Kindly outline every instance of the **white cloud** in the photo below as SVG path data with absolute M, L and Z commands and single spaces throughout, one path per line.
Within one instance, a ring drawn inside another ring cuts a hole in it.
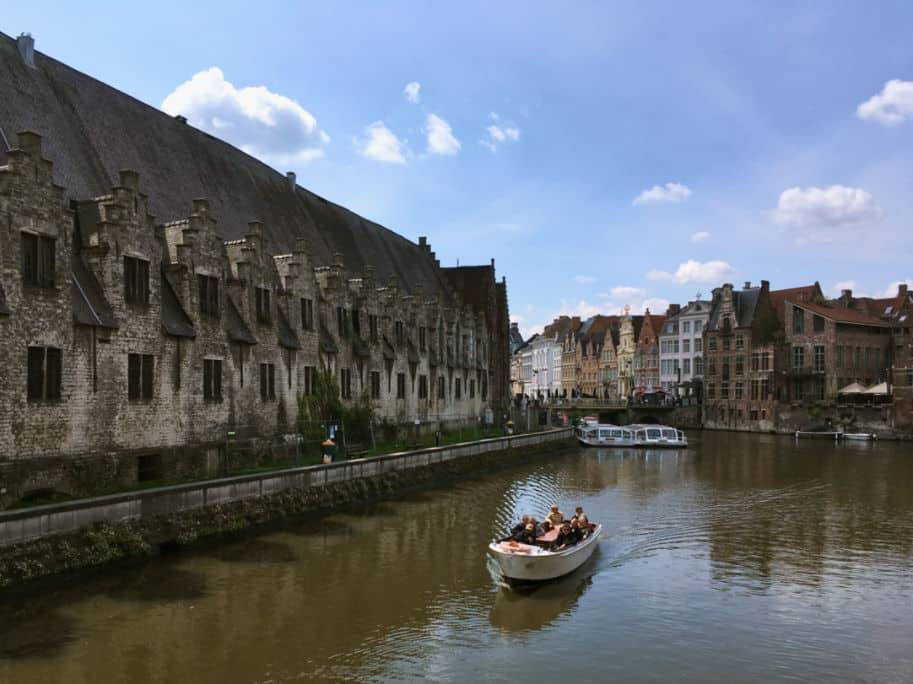
M 494 152 L 500 144 L 519 141 L 520 135 L 520 130 L 516 125 L 510 122 L 503 121 L 501 117 L 495 112 L 490 112 L 489 117 L 494 123 L 486 127 L 487 136 L 478 142 L 493 152 Z
M 856 112 L 857 117 L 862 120 L 871 120 L 886 126 L 892 126 L 897 125 L 913 117 L 913 82 L 895 79 L 886 82 L 881 92 L 873 96 L 858 106 Z
M 648 205 L 680 203 L 686 199 L 692 194 L 690 189 L 686 186 L 679 183 L 669 182 L 664 186 L 656 185 L 649 189 L 642 191 L 633 201 L 633 205 Z
M 578 275 L 574 277 L 574 281 L 578 284 L 583 285 L 589 285 L 595 283 L 597 279 L 596 277 L 583 275 Z
M 778 224 L 801 227 L 810 226 L 835 226 L 879 219 L 882 213 L 869 192 L 862 189 L 836 185 L 826 188 L 810 187 L 805 189 L 796 187 L 785 190 L 780 195 L 777 207 L 772 213 L 773 220 Z
M 461 148 L 461 143 L 453 134 L 452 129 L 448 122 L 442 118 L 434 114 L 429 114 L 426 120 L 425 131 L 427 135 L 427 140 L 428 152 L 432 154 L 443 155 L 456 155 Z
M 706 231 L 699 231 L 694 233 L 690 236 L 690 240 L 692 243 L 696 243 L 705 241 L 710 238 L 711 234 Z
M 217 66 L 198 73 L 180 85 L 163 100 L 161 109 L 171 115 L 182 115 L 194 126 L 225 139 L 248 153 L 272 164 L 282 166 L 306 162 L 322 156 L 330 138 L 325 131 L 318 128 L 316 118 L 291 98 L 272 92 L 263 86 L 237 88 L 225 79 L 222 71 Z
M 890 283 L 881 293 L 875 294 L 876 298 L 885 298 L 896 297 L 898 293 L 898 289 L 899 285 L 906 284 L 908 288 L 908 291 L 913 291 L 913 279 L 907 278 L 907 279 Z
M 734 268 L 725 261 L 715 261 L 699 262 L 694 259 L 681 264 L 674 273 L 653 269 L 645 275 L 649 280 L 668 280 L 681 285 L 690 284 L 718 284 L 731 277 L 735 272 Z
M 630 286 L 617 286 L 612 288 L 606 296 L 612 300 L 621 301 L 628 301 L 644 297 L 646 292 L 641 288 Z
M 670 303 L 667 299 L 656 297 L 652 297 L 642 301 L 638 309 L 632 309 L 633 313 L 645 312 L 648 308 L 652 314 L 664 314 L 667 310 Z
M 362 155 L 369 159 L 389 163 L 402 164 L 406 163 L 403 151 L 404 146 L 394 133 L 387 128 L 382 121 L 377 121 L 366 127 L 364 140 L 356 141 L 356 147 Z
M 411 103 L 416 104 L 420 102 L 420 96 L 421 84 L 416 81 L 407 83 L 403 90 L 404 95 L 407 101 Z

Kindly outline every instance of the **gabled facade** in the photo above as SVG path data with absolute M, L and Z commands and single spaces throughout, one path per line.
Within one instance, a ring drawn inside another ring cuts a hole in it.
M 651 393 L 660 390 L 659 335 L 665 322 L 665 316 L 651 314 L 647 308 L 643 317 L 643 322 L 638 336 L 634 360 L 634 393 L 639 394 Z
M 711 301 L 696 300 L 690 302 L 681 310 L 668 316 L 660 336 L 660 381 L 665 392 L 676 396 L 700 396 L 700 390 L 703 377 L 703 332 L 710 315 Z

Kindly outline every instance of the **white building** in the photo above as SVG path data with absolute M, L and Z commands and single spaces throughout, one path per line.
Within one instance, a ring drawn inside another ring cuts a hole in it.
M 678 396 L 690 394 L 690 384 L 693 379 L 703 379 L 703 331 L 709 319 L 711 307 L 711 301 L 696 300 L 691 302 L 676 315 L 668 318 L 660 334 L 660 382 L 665 392 Z
M 529 342 L 528 348 L 531 352 L 531 376 L 529 384 L 525 386 L 525 393 L 531 398 L 546 398 L 555 396 L 560 392 L 561 374 L 561 360 L 562 348 L 558 340 L 558 335 L 546 329 L 546 333 L 537 336 Z

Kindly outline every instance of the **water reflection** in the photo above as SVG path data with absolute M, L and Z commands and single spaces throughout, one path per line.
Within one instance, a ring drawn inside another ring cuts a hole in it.
M 569 619 L 582 596 L 592 584 L 592 578 L 598 565 L 599 548 L 582 567 L 565 577 L 549 583 L 528 585 L 510 585 L 500 582 L 489 616 L 490 624 L 503 632 L 518 633 L 540 630 L 551 625 L 560 619 Z M 497 565 L 492 569 L 497 575 Z

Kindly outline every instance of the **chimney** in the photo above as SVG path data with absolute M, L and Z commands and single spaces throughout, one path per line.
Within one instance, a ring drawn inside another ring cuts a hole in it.
M 121 187 L 136 191 L 138 188 L 138 174 L 135 170 L 125 169 L 119 171 L 119 179 Z
M 286 177 L 288 181 L 291 190 L 294 191 L 296 188 L 296 176 L 295 172 L 291 171 L 286 171 Z
M 846 301 L 848 303 L 852 298 L 852 290 L 850 289 L 845 289 L 841 290 L 841 299 Z
M 751 281 L 745 281 L 744 284 L 744 288 L 742 289 L 746 289 L 746 290 L 751 288 Z
M 184 116 L 179 114 L 174 116 L 174 119 L 180 123 L 185 124 L 187 124 L 187 118 Z
M 40 158 L 42 153 L 42 137 L 38 134 L 31 131 L 20 131 L 17 135 L 17 148 L 31 156 Z
M 423 249 L 427 247 L 427 237 L 425 236 L 420 236 L 418 239 L 418 245 Z
M 898 297 L 905 297 L 908 293 L 908 285 L 905 283 L 898 283 Z
M 28 33 L 21 33 L 17 39 L 17 46 L 24 65 L 34 68 L 34 38 Z

